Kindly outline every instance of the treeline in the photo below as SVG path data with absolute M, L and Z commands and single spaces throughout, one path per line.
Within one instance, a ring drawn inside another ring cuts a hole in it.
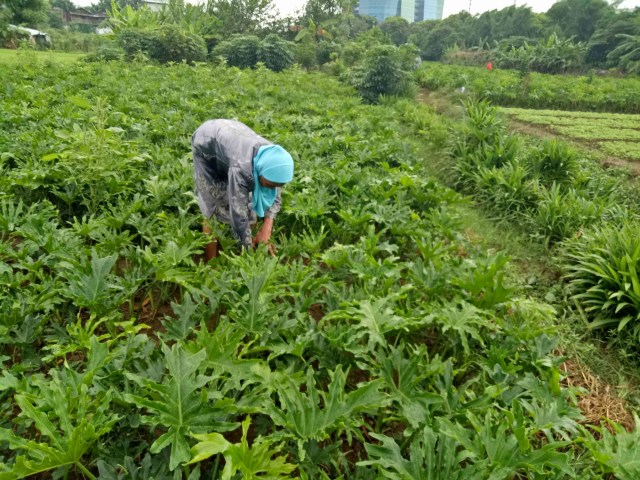
M 632 73 L 640 73 L 640 7 L 633 10 L 619 9 L 603 0 L 560 0 L 545 13 L 533 13 L 529 7 L 510 7 L 500 10 L 493 10 L 474 16 L 464 12 L 449 17 L 441 21 L 421 22 L 409 25 L 406 39 L 419 47 L 423 59 L 462 64 L 477 64 L 491 60 L 497 67 L 512 68 L 550 73 L 558 73 L 596 68 L 601 69 L 617 68 Z
M 177 29 L 192 40 L 194 34 L 204 42 L 206 58 L 220 57 L 221 52 L 232 65 L 237 54 L 230 45 L 261 42 L 270 35 L 276 35 L 283 41 L 291 42 L 286 49 L 281 41 L 277 47 L 295 62 L 306 68 L 314 68 L 342 57 L 347 65 L 354 54 L 362 56 L 360 50 L 382 45 L 414 45 L 420 59 L 467 65 L 475 65 L 491 62 L 495 67 L 547 73 L 572 73 L 590 70 L 617 69 L 623 73 L 640 74 L 640 8 L 625 10 L 603 0 L 560 0 L 544 13 L 535 13 L 528 7 L 513 6 L 476 15 L 462 12 L 442 20 L 411 23 L 399 17 L 392 17 L 379 24 L 374 18 L 354 14 L 355 0 L 310 0 L 295 16 L 283 17 L 278 14 L 273 0 L 209 0 L 206 4 L 192 5 L 180 0 L 172 0 L 161 12 L 151 12 L 141 0 L 101 0 L 89 9 L 95 12 L 106 12 L 109 16 L 105 26 L 109 26 L 116 32 L 132 28 L 148 32 L 147 37 L 161 35 L 153 29 Z M 51 12 L 51 5 L 67 12 L 75 7 L 70 0 L 6 0 L 0 10 L 0 41 L 3 40 L 3 27 L 10 23 L 35 27 L 56 26 L 59 21 Z M 58 44 L 53 48 L 73 48 L 73 42 L 63 43 L 58 35 Z M 250 40 L 236 41 L 236 36 L 252 36 Z M 198 52 L 192 60 L 203 58 L 202 50 L 198 48 Z

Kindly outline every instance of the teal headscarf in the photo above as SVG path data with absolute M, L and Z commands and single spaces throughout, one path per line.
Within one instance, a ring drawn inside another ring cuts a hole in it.
M 264 187 L 259 183 L 259 177 L 261 176 L 270 181 L 276 183 L 287 183 L 292 180 L 294 167 L 293 160 L 290 154 L 283 147 L 276 145 L 268 145 L 260 148 L 253 161 L 254 190 L 253 193 L 253 209 L 258 217 L 264 217 L 265 211 L 269 209 L 273 204 L 277 195 L 277 189 Z

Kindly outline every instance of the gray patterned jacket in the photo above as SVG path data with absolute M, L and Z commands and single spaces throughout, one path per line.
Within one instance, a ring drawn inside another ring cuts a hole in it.
M 250 195 L 254 190 L 253 159 L 257 154 L 260 147 L 273 144 L 239 121 L 223 119 L 208 120 L 196 130 L 192 137 L 192 144 L 195 174 L 200 176 L 210 183 L 217 182 L 226 182 L 229 202 L 229 215 L 233 231 L 245 247 L 249 247 L 251 243 L 251 232 L 249 222 L 247 206 L 250 202 Z M 274 219 L 281 208 L 281 193 L 279 188 L 274 204 L 265 213 L 266 217 Z

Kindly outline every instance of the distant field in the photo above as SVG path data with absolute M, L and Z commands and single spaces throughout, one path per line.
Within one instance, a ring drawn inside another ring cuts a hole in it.
M 495 70 L 489 71 L 484 68 L 425 62 L 415 73 L 415 79 L 418 85 L 430 91 L 441 91 L 448 94 L 454 94 L 464 87 L 465 92 L 490 101 L 497 106 L 538 109 L 553 109 L 569 111 L 604 112 L 611 112 L 633 114 L 640 113 L 640 79 L 635 76 L 624 77 L 588 75 L 556 75 L 532 73 L 523 76 L 515 70 Z
M 77 61 L 86 54 L 78 53 L 55 52 L 49 51 L 36 51 L 22 50 L 0 49 L 0 63 L 7 64 L 14 64 L 23 63 L 27 59 L 33 59 L 39 61 L 48 61 L 58 63 L 72 63 Z
M 568 139 L 587 142 L 605 154 L 633 161 L 640 161 L 640 115 L 549 110 L 533 110 L 514 108 L 504 108 L 503 111 L 518 121 L 547 129 Z

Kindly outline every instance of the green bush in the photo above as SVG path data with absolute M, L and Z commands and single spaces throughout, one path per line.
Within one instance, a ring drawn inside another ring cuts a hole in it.
M 376 103 L 381 96 L 396 96 L 405 94 L 409 88 L 409 75 L 403 68 L 402 56 L 398 48 L 390 45 L 378 45 L 367 52 L 362 66 L 354 69 L 350 76 L 350 82 L 355 86 L 362 97 L 369 103 Z
M 189 63 L 204 61 L 206 57 L 206 46 L 204 41 L 200 36 L 183 32 L 177 26 L 165 25 L 153 30 L 129 29 L 122 30 L 118 36 L 119 43 L 123 50 L 127 59 L 131 60 L 141 53 L 146 55 L 151 59 L 161 63 L 185 61 Z
M 565 143 L 555 139 L 548 139 L 543 141 L 538 149 L 534 150 L 530 161 L 533 173 L 539 176 L 540 180 L 549 187 L 552 183 L 568 183 L 572 182 L 579 169 L 577 152 L 572 147 Z
M 87 62 L 113 61 L 122 59 L 123 55 L 123 51 L 115 45 L 105 45 L 98 47 L 97 51 L 88 55 L 84 57 L 84 61 Z
M 205 41 L 198 35 L 183 32 L 179 27 L 171 25 L 166 25 L 159 28 L 155 31 L 156 44 L 159 46 L 155 51 L 155 55 L 150 57 L 162 63 L 187 61 L 189 63 L 205 61 L 207 51 Z
M 573 188 L 566 190 L 557 184 L 553 184 L 550 189 L 540 189 L 540 201 L 532 218 L 535 230 L 550 244 L 564 240 L 571 237 L 581 230 L 598 222 L 602 217 L 605 207 L 605 199 L 590 200 L 582 196 Z
M 319 65 L 322 65 L 328 63 L 332 60 L 332 55 L 338 52 L 339 46 L 332 42 L 320 42 L 317 47 L 317 61 Z
M 502 216 L 506 215 L 515 217 L 522 216 L 528 217 L 536 209 L 539 199 L 539 190 L 537 182 L 529 178 L 526 168 L 517 161 L 512 161 L 499 168 L 480 167 L 473 176 L 477 199 L 495 212 L 502 212 Z
M 294 53 L 295 61 L 298 64 L 302 67 L 308 69 L 312 69 L 318 65 L 317 60 L 317 50 L 315 42 L 302 42 L 295 45 Z
M 294 61 L 293 51 L 290 42 L 288 42 L 276 34 L 270 34 L 260 43 L 259 54 L 259 61 L 265 64 L 266 67 L 273 71 L 278 72 L 290 67 L 293 65 Z
M 581 307 L 589 318 L 591 327 L 617 326 L 618 331 L 627 330 L 636 341 L 640 340 L 640 280 L 638 276 L 640 261 L 640 225 L 636 222 L 632 221 L 620 226 L 613 224 L 605 226 L 585 234 L 568 244 L 564 256 L 564 267 L 569 290 L 573 298 Z
M 347 67 L 351 67 L 360 62 L 364 56 L 366 49 L 362 43 L 356 42 L 350 42 L 344 45 L 339 53 L 339 57 L 342 61 Z
M 240 68 L 253 68 L 257 63 L 260 44 L 260 38 L 250 35 L 238 35 L 232 37 L 229 41 L 223 42 L 216 46 L 213 53 L 217 57 L 224 57 L 228 65 Z

